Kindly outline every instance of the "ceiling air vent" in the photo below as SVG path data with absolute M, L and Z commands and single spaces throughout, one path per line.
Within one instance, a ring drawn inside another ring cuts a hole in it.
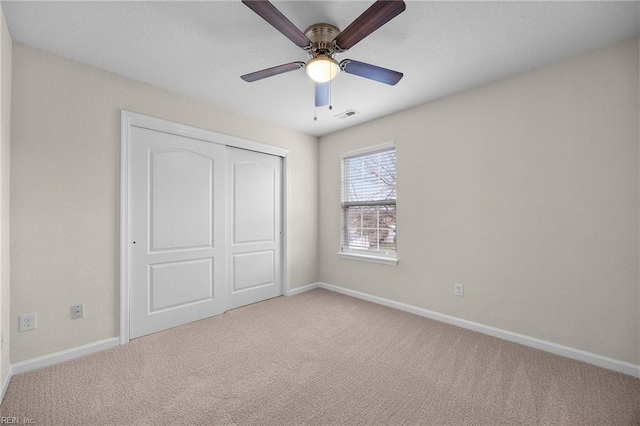
M 335 116 L 336 118 L 340 119 L 344 119 L 352 116 L 357 114 L 358 112 L 354 110 L 348 110 Z

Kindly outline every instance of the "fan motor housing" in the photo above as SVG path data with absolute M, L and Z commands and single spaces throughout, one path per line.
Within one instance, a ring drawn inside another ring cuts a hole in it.
M 313 44 L 313 47 L 310 53 L 314 57 L 320 54 L 331 55 L 334 53 L 335 49 L 331 43 L 340 32 L 337 27 L 330 24 L 323 23 L 319 23 L 310 26 L 305 30 L 305 34 Z

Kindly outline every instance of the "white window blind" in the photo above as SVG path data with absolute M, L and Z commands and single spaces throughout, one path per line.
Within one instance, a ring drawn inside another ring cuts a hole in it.
M 396 149 L 392 146 L 370 152 L 344 157 L 342 165 L 342 252 L 351 252 L 396 258 Z

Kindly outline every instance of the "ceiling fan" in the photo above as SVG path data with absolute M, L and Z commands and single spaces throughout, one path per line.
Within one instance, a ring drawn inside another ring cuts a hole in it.
M 310 59 L 306 62 L 297 61 L 246 74 L 241 76 L 244 81 L 252 82 L 284 73 L 305 68 L 308 75 L 315 83 L 315 106 L 320 107 L 329 104 L 330 82 L 341 71 L 390 85 L 396 85 L 404 75 L 402 73 L 377 66 L 345 58 L 339 63 L 334 59 L 334 55 L 346 51 L 405 10 L 406 6 L 403 0 L 378 0 L 342 31 L 330 24 L 321 23 L 312 25 L 303 33 L 293 24 L 274 6 L 267 0 L 242 0 L 243 3 L 302 49 L 306 51 Z

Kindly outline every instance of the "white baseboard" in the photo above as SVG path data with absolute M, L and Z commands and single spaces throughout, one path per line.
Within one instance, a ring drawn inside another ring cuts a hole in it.
M 12 364 L 11 369 L 12 375 L 15 375 L 31 371 L 63 362 L 112 348 L 120 345 L 119 337 L 113 337 L 73 348 Z
M 10 381 L 13 375 L 13 370 L 11 366 L 10 366 L 6 376 L 2 382 L 2 386 L 0 390 L 0 404 L 2 403 Z
M 640 377 L 640 365 L 634 364 L 562 345 L 528 336 L 481 324 L 406 304 L 356 291 L 325 283 L 319 282 L 318 287 L 403 311 L 478 332 L 537 349 L 580 361 L 635 377 Z
M 319 287 L 320 283 L 316 282 L 316 283 L 309 284 L 304 286 L 294 288 L 289 290 L 287 296 L 291 296 L 305 292 Z

